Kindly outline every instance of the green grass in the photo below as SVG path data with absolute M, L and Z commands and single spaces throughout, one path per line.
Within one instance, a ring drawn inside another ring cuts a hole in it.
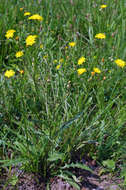
M 126 144 L 125 139 L 126 131 L 125 127 L 126 121 L 126 82 L 125 77 L 126 69 L 116 65 L 115 60 L 118 59 L 126 60 L 126 44 L 125 40 L 126 32 L 126 5 L 124 1 L 105 1 L 108 6 L 104 9 L 99 8 L 104 1 L 70 0 L 61 1 L 53 0 L 48 1 L 44 0 L 33 1 L 23 0 L 14 1 L 1 0 L 0 7 L 0 16 L 1 14 L 0 29 L 1 33 L 0 38 L 0 140 L 0 152 L 1 162 L 6 165 L 22 163 L 22 168 L 34 172 L 39 172 L 46 180 L 47 176 L 61 175 L 62 168 L 65 163 L 70 164 L 72 155 L 76 154 L 77 150 L 81 152 L 80 159 L 84 154 L 88 154 L 101 163 L 105 160 L 113 160 L 117 165 L 121 163 L 121 167 L 124 169 L 125 148 Z M 23 16 L 28 10 L 31 14 L 39 14 L 44 18 L 43 21 L 28 20 L 28 16 Z M 36 43 L 30 47 L 26 47 L 25 39 L 29 35 L 37 35 Z M 10 39 L 6 39 L 5 34 L 8 29 L 15 29 L 14 37 Z M 11 69 L 15 71 L 15 75 L 9 78 L 5 77 L 5 71 Z M 106 39 L 96 39 L 95 35 L 99 33 L 105 33 Z M 80 68 L 85 68 L 88 71 L 79 76 L 76 70 Z M 83 56 L 86 58 L 86 62 L 78 66 L 78 59 Z M 96 73 L 92 77 L 91 73 L 94 67 L 99 68 L 101 73 Z M 19 58 L 15 57 L 16 52 L 22 50 L 25 54 Z M 74 47 L 69 47 L 69 42 L 77 42 Z M 55 67 L 60 64 L 59 70 Z M 9 158 L 9 152 L 11 152 L 11 156 Z M 20 74 L 21 69 L 24 73 Z M 23 8 L 22 12 L 19 8 Z M 39 47 L 43 44 L 43 48 Z

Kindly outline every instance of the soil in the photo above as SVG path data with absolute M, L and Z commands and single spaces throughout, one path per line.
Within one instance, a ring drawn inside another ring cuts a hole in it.
M 80 169 L 79 169 L 72 171 L 77 177 L 79 179 L 81 179 L 81 183 L 79 183 L 80 187 L 81 190 L 125 190 L 125 189 L 122 185 L 121 186 L 122 182 L 119 178 L 120 177 L 113 177 L 109 174 L 105 174 L 101 176 L 99 174 L 100 170 L 101 172 L 101 167 L 96 165 L 95 162 L 91 161 L 92 162 L 85 163 L 89 166 L 92 167 L 93 173 Z M 11 170 L 11 174 L 10 175 L 8 170 L 8 172 L 3 172 L 3 176 L 2 173 L 1 175 L 2 171 L 0 171 L 0 190 L 45 190 L 47 189 L 45 184 L 39 175 L 32 174 L 30 173 L 26 173 L 16 167 L 15 169 L 14 166 Z M 62 179 L 58 177 L 53 177 L 55 178 L 51 178 L 50 183 L 50 190 L 77 190 L 77 189 L 73 187 Z

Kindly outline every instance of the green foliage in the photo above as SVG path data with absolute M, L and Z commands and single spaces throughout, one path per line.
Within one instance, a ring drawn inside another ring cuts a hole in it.
M 124 184 L 126 187 L 126 170 L 125 165 L 123 169 L 122 168 L 121 177 L 125 178 L 124 179 Z
M 108 168 L 108 170 L 113 171 L 115 170 L 115 161 L 111 160 L 106 160 L 104 161 L 103 162 L 103 166 Z
M 126 33 L 125 27 L 126 7 L 125 1 L 106 1 L 107 7 L 103 9 L 101 7 L 101 1 L 73 0 L 75 1 L 66 0 L 61 2 L 56 0 L 35 0 L 17 0 L 11 1 L 1 0 L 0 7 L 0 12 L 2 20 L 0 22 L 0 29 L 1 33 L 0 38 L 0 133 L 0 161 L 4 166 L 21 164 L 22 169 L 34 172 L 40 172 L 43 177 L 58 175 L 72 183 L 72 179 L 76 181 L 74 175 L 63 170 L 72 167 L 82 167 L 82 166 L 71 163 L 72 155 L 79 151 L 81 152 L 80 159 L 84 154 L 88 154 L 108 166 L 108 168 L 114 170 L 116 164 L 121 163 L 123 165 L 125 154 L 125 137 L 126 131 L 125 127 L 126 119 L 126 82 L 125 78 L 126 66 L 120 68 L 115 62 L 116 59 L 126 60 L 126 43 L 125 37 Z M 38 14 L 43 17 L 43 21 L 33 20 L 28 20 L 28 16 L 24 16 L 25 11 L 32 14 Z M 26 46 L 26 38 L 30 35 L 37 35 L 35 43 L 31 46 Z M 15 32 L 13 37 L 9 39 L 5 38 L 6 31 L 14 28 Z M 8 70 L 14 70 L 14 76 L 7 78 L 4 73 Z M 106 39 L 96 39 L 95 35 L 102 32 L 106 35 Z M 85 62 L 79 65 L 77 60 L 82 56 L 86 58 Z M 19 51 L 23 51 L 24 55 L 18 58 L 14 55 Z M 85 68 L 87 71 L 80 75 L 78 73 L 79 68 Z M 102 73 L 93 73 L 95 68 L 99 68 Z M 76 42 L 75 47 L 70 47 L 69 42 Z M 9 156 L 9 151 L 11 154 L 11 159 Z M 89 169 L 84 165 L 84 169 Z M 77 184 L 72 184 L 78 188 Z

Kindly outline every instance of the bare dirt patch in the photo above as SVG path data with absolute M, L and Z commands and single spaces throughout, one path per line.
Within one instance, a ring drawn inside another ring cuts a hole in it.
M 3 173 L 0 177 L 0 189 L 5 190 L 47 190 L 46 185 L 43 181 L 41 177 L 41 176 L 31 173 L 26 173 L 21 170 L 17 168 L 13 168 L 11 172 L 11 177 L 9 177 L 8 173 L 3 172 Z M 101 168 L 98 166 L 93 168 L 93 173 L 80 169 L 78 169 L 72 172 L 79 178 L 81 182 L 79 183 L 81 190 L 124 190 L 124 189 L 121 184 L 122 184 L 122 181 L 117 177 L 111 177 L 111 175 L 110 174 L 106 174 L 101 176 L 100 177 L 99 172 Z M 68 183 L 66 182 L 62 179 L 58 177 L 55 177 L 50 179 L 50 186 L 49 184 L 50 190 L 77 190 Z M 15 181 L 15 185 L 13 184 L 12 186 L 12 179 L 17 179 L 17 181 Z

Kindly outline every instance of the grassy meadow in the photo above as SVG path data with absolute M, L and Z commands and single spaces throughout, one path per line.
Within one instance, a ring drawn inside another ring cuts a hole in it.
M 11 170 L 11 166 L 19 166 L 26 171 L 38 173 L 43 176 L 46 182 L 53 176 L 60 176 L 73 184 L 79 189 L 71 173 L 66 170 L 70 167 L 79 167 L 87 169 L 84 164 L 74 162 L 74 155 L 79 154 L 80 162 L 85 155 L 87 155 L 103 165 L 105 164 L 108 171 L 114 173 L 119 172 L 119 177 L 123 179 L 126 186 L 126 78 L 126 2 L 123 0 L 91 0 L 93 1 L 81 0 L 1 0 L 0 7 L 0 79 L 0 172 L 7 167 Z

